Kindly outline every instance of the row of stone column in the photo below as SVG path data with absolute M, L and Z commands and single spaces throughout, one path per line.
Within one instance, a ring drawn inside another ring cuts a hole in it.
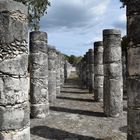
M 140 87 L 140 62 L 140 56 L 139 58 L 140 53 L 139 49 L 140 43 L 140 32 L 139 28 L 140 18 L 140 1 L 138 0 L 131 0 L 127 1 L 123 2 L 125 3 L 127 8 L 126 12 L 127 20 L 127 39 L 128 43 L 127 50 L 127 54 L 126 52 L 127 58 L 122 62 L 126 61 L 126 65 L 123 65 L 124 71 L 127 71 L 127 78 L 125 74 L 124 75 L 124 85 L 122 85 L 122 81 L 121 68 L 122 70 L 120 55 L 121 57 L 120 46 L 120 32 L 116 31 L 104 31 L 104 39 L 103 39 L 105 43 L 103 43 L 104 49 L 104 61 L 105 65 L 104 76 L 104 88 L 103 92 L 104 98 L 104 111 L 105 111 L 107 115 L 116 116 L 120 115 L 119 114 L 122 110 L 122 87 L 125 87 L 124 91 L 127 91 L 128 105 L 128 113 L 127 117 L 128 121 L 128 134 L 127 139 L 130 140 L 136 140 L 140 139 Z M 85 80 L 83 72 L 79 70 L 80 76 L 80 77 L 84 83 L 87 83 L 83 80 Z M 81 63 L 79 69 L 82 69 L 83 62 L 85 62 L 83 59 Z M 106 47 L 109 47 L 110 49 L 107 50 Z M 127 79 L 127 84 L 126 82 Z
M 30 41 L 28 41 L 28 8 L 24 5 L 18 2 L 11 0 L 1 0 L 0 3 L 0 140 L 30 140 L 30 115 L 34 118 L 45 118 L 49 113 L 49 102 L 54 103 L 57 94 L 59 94 L 65 80 L 65 73 L 63 73 L 68 71 L 64 69 L 65 59 L 64 55 L 52 47 L 47 44 L 47 34 L 44 32 L 30 32 Z
M 94 43 L 94 45 L 93 49 L 89 49 L 84 56 L 82 60 L 79 65 L 79 74 L 82 81 L 82 83 L 84 86 L 90 90 L 88 91 L 94 93 L 94 97 L 95 101 L 103 101 L 104 105 L 104 112 L 106 116 L 117 117 L 122 114 L 123 109 L 123 105 L 122 101 L 123 97 L 123 87 L 122 66 L 122 61 L 121 40 L 121 33 L 119 30 L 113 29 L 108 29 L 103 31 L 103 41 L 99 41 Z

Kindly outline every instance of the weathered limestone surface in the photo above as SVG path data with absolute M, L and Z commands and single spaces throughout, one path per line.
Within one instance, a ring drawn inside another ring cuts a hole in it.
M 48 59 L 47 40 L 47 35 L 45 32 L 41 32 L 37 31 L 38 32 L 31 32 L 30 35 L 30 92 L 31 110 L 31 116 L 34 118 L 45 118 L 49 111 L 48 91 Z
M 29 102 L 28 93 L 29 87 L 28 64 L 28 26 L 27 13 L 28 15 L 27 8 L 23 4 L 9 0 L 1 0 L 0 3 L 0 139 L 3 140 L 30 140 L 30 128 L 29 123 L 30 125 L 29 110 Z
M 104 74 L 103 59 L 103 42 L 101 41 L 97 42 L 95 42 L 94 45 L 94 74 L 95 72 L 94 81 L 94 97 L 96 101 L 103 101 L 103 90 Z
M 140 2 L 139 0 L 131 0 L 127 2 L 127 35 L 129 43 L 127 52 L 128 56 L 127 60 L 128 72 L 128 84 L 127 86 L 128 102 L 128 140 L 139 140 L 140 138 L 140 25 Z
M 54 47 L 50 46 L 48 48 L 48 88 L 49 98 L 49 102 L 53 102 L 52 103 L 56 100 L 56 49 Z
M 113 29 L 103 30 L 103 41 L 104 51 L 103 55 L 104 69 L 104 113 L 108 116 L 114 117 L 118 117 L 122 113 L 123 109 L 123 105 L 122 101 L 123 97 L 123 87 L 122 68 L 122 62 L 121 55 L 122 57 L 121 48 L 121 32 L 118 30 Z

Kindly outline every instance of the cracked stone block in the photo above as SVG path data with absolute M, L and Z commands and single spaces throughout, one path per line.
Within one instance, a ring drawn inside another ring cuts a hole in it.
M 7 105 L 6 107 L 0 106 L 0 130 L 6 131 L 9 130 L 18 130 L 23 128 L 28 125 L 29 125 L 29 119 L 30 121 L 29 115 L 30 111 L 29 108 L 29 104 L 28 102 L 24 102 L 26 103 L 18 104 L 13 106 Z
M 122 77 L 122 63 L 118 62 L 120 63 L 116 63 L 104 64 L 104 76 L 106 76 L 112 78 L 118 77 Z
M 140 87 L 140 79 L 136 79 L 135 77 L 133 78 L 129 78 L 128 81 L 129 81 L 127 85 L 127 93 L 129 98 L 128 99 L 128 106 L 130 107 L 134 107 L 139 108 L 140 106 L 140 93 L 139 95 Z
M 127 60 L 128 64 L 128 67 L 129 65 L 128 70 L 129 75 L 132 75 L 130 76 L 135 75 L 139 75 L 140 71 L 139 67 L 140 69 L 140 60 L 139 62 L 140 58 L 140 54 L 139 56 L 140 52 L 140 48 L 138 47 L 136 48 L 129 48 L 127 52 L 128 52 L 128 59 L 127 57 L 128 61 Z
M 31 110 L 31 116 L 34 118 L 45 118 L 48 114 L 49 110 L 48 103 L 49 102 L 48 95 L 48 58 L 47 39 L 47 35 L 45 32 L 35 31 L 30 33 L 30 62 L 29 66 L 30 72 L 30 92 Z
M 23 129 L 17 131 L 16 129 L 16 131 L 12 130 L 9 131 L 9 133 L 2 131 L 0 133 L 0 139 L 3 140 L 30 140 L 30 127 L 27 127 Z
M 102 64 L 103 65 L 100 64 L 98 65 L 94 65 L 94 74 L 97 75 L 103 76 L 104 74 L 104 65 Z
M 103 94 L 104 98 L 104 111 L 107 116 L 116 117 L 117 117 L 122 114 L 123 108 L 122 100 L 123 98 L 123 90 L 122 86 L 123 88 L 122 80 L 123 82 L 122 78 L 114 79 L 110 79 L 106 77 L 104 77 L 104 96 Z
M 1 74 L 8 75 L 13 75 L 14 78 L 14 76 L 16 77 L 25 76 L 27 75 L 28 61 L 28 54 L 24 54 L 20 55 L 18 54 L 15 58 L 11 59 L 8 59 L 4 61 L 0 62 L 0 76 Z
M 49 109 L 49 103 L 47 102 L 42 103 L 44 104 L 31 104 L 31 117 L 35 118 L 34 117 L 36 118 L 43 119 L 50 114 L 49 113 L 48 111 Z
M 12 105 L 19 104 L 26 102 L 29 100 L 28 94 L 27 94 L 29 90 L 29 80 L 28 76 L 27 78 L 15 78 L 8 76 L 3 76 L 5 77 L 0 77 L 0 105 L 4 105 L 4 106 L 8 105 Z
M 128 110 L 128 129 L 129 131 L 140 132 L 140 109 L 134 110 L 134 108 L 131 109 L 130 107 Z

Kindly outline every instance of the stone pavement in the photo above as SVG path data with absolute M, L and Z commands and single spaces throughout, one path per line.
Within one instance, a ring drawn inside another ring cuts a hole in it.
M 103 104 L 101 103 L 95 102 L 93 98 L 93 95 L 88 93 L 88 90 L 84 89 L 81 89 L 80 85 L 79 87 L 80 81 L 74 78 L 70 79 L 68 79 L 67 82 L 62 90 L 60 95 L 57 95 L 57 99 L 55 103 L 50 105 L 50 115 L 43 120 L 36 119 L 32 119 L 31 122 L 31 140 L 126 140 L 126 130 L 127 122 L 126 115 L 127 117 L 126 108 L 126 100 L 124 100 L 125 107 L 124 108 L 123 116 L 122 116 L 118 118 L 105 117 L 104 113 L 103 112 Z

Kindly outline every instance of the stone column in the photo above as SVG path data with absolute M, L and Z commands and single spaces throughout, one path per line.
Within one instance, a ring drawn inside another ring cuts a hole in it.
M 66 84 L 66 81 L 68 77 L 68 64 L 67 60 L 65 60 L 64 67 L 64 75 L 65 79 L 64 77 L 65 80 L 64 80 Z
M 82 68 L 83 72 L 82 70 L 83 80 L 83 87 L 85 90 L 86 86 L 86 55 L 84 55 Z
M 56 51 L 56 93 L 57 95 L 60 94 L 60 52 Z
M 128 48 L 127 52 L 128 56 L 127 60 L 128 72 L 128 83 L 127 87 L 128 101 L 128 136 L 127 140 L 140 140 L 140 1 L 138 0 L 129 0 L 127 3 L 127 30 L 128 44 Z
M 122 114 L 123 108 L 123 101 L 122 103 L 123 95 L 123 87 L 122 68 L 122 62 L 121 55 L 122 57 L 121 48 L 121 32 L 118 30 L 113 29 L 103 30 L 103 41 L 104 51 L 103 55 L 104 69 L 104 111 L 107 116 L 116 117 L 117 117 Z
M 50 46 L 49 45 L 48 52 L 48 88 L 49 98 L 49 102 L 55 103 L 54 102 L 56 99 L 56 49 L 54 47 Z
M 89 68 L 89 92 L 92 93 L 93 93 L 94 85 L 94 53 L 93 49 L 89 49 L 88 54 Z
M 62 88 L 64 84 L 64 78 L 65 80 L 64 73 L 64 60 L 65 60 L 63 55 L 61 53 L 60 56 L 60 87 Z
M 30 33 L 30 92 L 31 110 L 31 116 L 34 118 L 45 118 L 47 115 L 49 110 L 48 93 L 48 64 L 47 39 L 47 35 L 45 32 L 35 31 Z
M 26 7 L 22 4 L 21 3 L 10 0 L 1 0 L 0 3 L 0 139 L 3 140 L 30 140 L 30 132 L 29 101 L 28 94 L 29 86 L 28 63 L 28 22 L 27 18 L 28 14 L 27 7 Z
M 94 71 L 95 75 L 94 79 L 95 77 L 94 82 L 94 99 L 97 101 L 103 101 L 103 84 L 104 78 L 104 74 L 103 70 L 104 72 L 103 63 L 103 42 L 101 41 L 97 41 L 99 42 L 95 42 L 94 45 Z
M 89 55 L 87 51 L 86 54 L 86 88 L 89 89 Z

